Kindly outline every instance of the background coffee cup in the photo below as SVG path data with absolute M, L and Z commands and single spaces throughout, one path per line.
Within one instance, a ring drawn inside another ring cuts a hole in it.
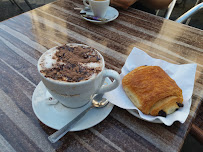
M 120 81 L 120 76 L 116 71 L 112 70 L 105 69 L 105 63 L 103 58 L 101 54 L 97 51 L 98 53 L 101 57 L 103 63 L 101 72 L 94 78 L 91 78 L 87 80 L 78 82 L 69 82 L 54 80 L 50 78 L 44 76 L 40 71 L 41 68 L 40 65 L 42 58 L 43 54 L 38 61 L 38 72 L 40 73 L 41 79 L 44 84 L 51 95 L 61 103 L 67 107 L 73 108 L 77 108 L 83 106 L 89 102 L 91 95 L 96 94 L 101 94 L 110 91 L 114 89 L 119 85 Z M 113 83 L 109 85 L 103 85 L 104 81 L 106 77 L 109 77 L 114 79 Z M 53 49 L 53 50 L 57 47 L 51 49 Z
M 83 0 L 83 4 L 87 7 L 90 7 L 94 15 L 94 16 L 102 18 L 105 16 L 108 6 L 109 8 L 110 0 L 87 0 Z M 87 4 L 87 1 L 88 1 L 89 4 Z

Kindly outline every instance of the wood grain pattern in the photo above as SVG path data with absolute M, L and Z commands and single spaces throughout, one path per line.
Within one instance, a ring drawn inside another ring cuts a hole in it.
M 0 23 L 0 146 L 2 151 L 105 151 L 117 151 L 121 152 L 128 151 L 164 151 L 169 152 L 176 151 L 180 151 L 182 146 L 200 106 L 203 95 L 203 31 L 149 14 L 134 9 L 124 10 L 119 10 L 119 16 L 115 21 L 102 25 L 96 25 L 83 20 L 78 11 L 73 9 L 75 7 L 83 7 L 82 0 L 60 0 L 7 20 Z M 168 127 L 161 124 L 155 124 L 143 121 L 133 116 L 125 110 L 115 107 L 109 116 L 99 124 L 89 129 L 78 132 L 72 132 L 63 137 L 58 143 L 52 144 L 48 141 L 47 137 L 55 131 L 42 123 L 38 120 L 33 111 L 31 102 L 32 94 L 35 88 L 40 81 L 36 66 L 37 61 L 43 52 L 54 46 L 72 42 L 77 43 L 83 43 L 91 46 L 99 50 L 104 57 L 106 62 L 106 67 L 113 69 L 119 72 L 124 64 L 126 59 L 133 47 L 140 48 L 153 57 L 177 64 L 196 63 L 197 67 L 194 90 L 192 98 L 192 105 L 190 113 L 185 123 L 175 122 L 172 126 Z

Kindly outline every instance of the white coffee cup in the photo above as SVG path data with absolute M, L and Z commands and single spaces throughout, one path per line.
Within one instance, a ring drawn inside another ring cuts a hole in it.
M 105 64 L 104 59 L 101 54 L 97 51 L 100 56 L 103 63 L 101 72 L 99 72 L 97 76 L 93 78 L 86 80 L 78 82 L 70 82 L 55 80 L 52 79 L 44 76 L 45 75 L 40 72 L 41 68 L 40 65 L 42 58 L 42 57 L 46 52 L 42 55 L 38 61 L 38 71 L 40 74 L 41 79 L 44 84 L 51 95 L 61 103 L 67 107 L 74 108 L 82 107 L 83 106 L 89 102 L 91 96 L 95 94 L 102 94 L 106 92 L 108 92 L 114 89 L 119 85 L 120 81 L 120 76 L 116 71 L 112 70 L 105 69 Z M 114 79 L 114 80 L 111 84 L 107 85 L 103 85 L 104 81 L 106 77 L 109 77 Z M 82 45 L 80 44 L 75 44 L 78 45 Z M 57 47 L 54 47 L 53 50 Z
M 83 0 L 83 4 L 87 7 L 90 7 L 94 15 L 94 16 L 102 18 L 105 16 L 108 6 L 109 8 L 110 0 L 87 0 Z M 87 1 L 88 1 L 89 4 L 87 4 Z

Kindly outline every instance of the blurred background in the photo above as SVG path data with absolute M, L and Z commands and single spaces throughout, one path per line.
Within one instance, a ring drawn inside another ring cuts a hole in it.
M 22 13 L 30 10 L 30 8 L 25 2 L 25 0 L 15 0 L 17 3 L 24 11 L 20 10 L 14 2 L 13 0 L 0 0 L 0 21 L 3 21 L 9 18 L 13 17 Z M 184 13 L 194 6 L 196 2 L 196 0 L 177 0 L 177 2 L 174 8 L 170 17 L 171 20 L 174 20 L 181 16 Z M 198 141 L 192 134 L 193 133 L 189 133 L 186 139 L 182 149 L 181 152 L 203 152 L 203 144 Z M 198 14 L 193 15 L 191 21 L 190 19 L 189 26 L 191 26 L 203 30 L 203 9 L 196 13 Z M 27 0 L 33 9 L 44 5 L 51 2 L 56 1 L 54 0 Z M 203 125 L 203 114 L 201 113 L 200 112 L 194 123 L 195 125 L 195 122 L 201 122 L 199 123 Z M 160 10 L 158 14 L 158 16 L 159 16 L 163 17 L 166 11 L 167 10 Z M 200 109 L 203 111 L 203 104 Z
M 14 3 L 13 5 L 13 0 L 0 0 L 0 21 L 2 21 L 9 18 L 17 15 L 23 13 Z M 176 19 L 188 10 L 194 6 L 197 0 L 177 0 L 177 2 L 174 8 L 170 17 L 171 20 L 175 20 Z M 203 29 L 203 9 L 193 16 L 189 24 L 191 26 L 201 29 Z M 33 9 L 44 5 L 51 2 L 56 1 L 54 0 L 27 0 L 30 4 Z M 29 6 L 25 3 L 25 0 L 14 0 L 20 5 L 18 6 L 22 7 L 25 12 L 30 10 Z M 157 15 L 163 17 L 166 11 L 167 10 L 160 10 L 159 14 Z

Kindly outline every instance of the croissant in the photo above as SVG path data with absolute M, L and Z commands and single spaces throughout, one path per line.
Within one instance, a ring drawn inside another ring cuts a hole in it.
M 161 116 L 166 117 L 167 115 L 172 113 L 177 110 L 181 107 L 183 107 L 183 98 L 182 91 L 178 86 L 174 80 L 170 78 L 166 72 L 161 68 L 158 66 L 141 66 L 128 73 L 122 80 L 122 85 L 125 92 L 128 97 L 135 106 L 143 113 L 148 115 L 157 116 Z

